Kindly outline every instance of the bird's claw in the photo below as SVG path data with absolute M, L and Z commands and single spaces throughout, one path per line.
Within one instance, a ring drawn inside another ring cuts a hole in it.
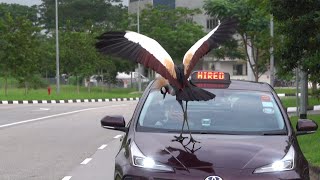
M 185 140 L 183 139 L 187 139 L 189 137 L 184 137 L 182 135 L 178 136 L 173 136 L 176 138 L 171 141 L 176 141 L 181 143 Z
M 198 141 L 196 141 L 192 136 L 189 141 L 186 145 L 189 145 L 191 143 L 195 144 L 196 143 L 201 143 Z

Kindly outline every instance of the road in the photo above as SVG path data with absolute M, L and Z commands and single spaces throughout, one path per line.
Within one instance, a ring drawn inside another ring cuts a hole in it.
M 129 101 L 125 102 L 82 103 L 66 104 L 44 104 L 22 105 L 0 105 L 0 180 L 58 180 L 93 179 L 97 180 L 108 179 L 112 179 L 113 175 L 113 165 L 114 157 L 117 152 L 117 148 L 120 144 L 121 132 L 104 129 L 100 127 L 100 119 L 106 115 L 111 115 L 122 114 L 127 121 L 130 120 L 137 101 Z
M 119 146 L 122 133 L 118 131 L 107 130 L 100 127 L 100 119 L 106 115 L 115 115 L 122 114 L 128 122 L 131 117 L 137 102 L 137 101 L 130 101 L 126 102 L 81 103 L 67 104 L 44 104 L 22 105 L 0 105 L 0 180 L 86 180 L 90 179 L 99 180 L 109 180 L 113 179 L 113 173 L 114 169 L 113 162 Z M 318 112 L 309 112 L 312 113 L 320 113 Z

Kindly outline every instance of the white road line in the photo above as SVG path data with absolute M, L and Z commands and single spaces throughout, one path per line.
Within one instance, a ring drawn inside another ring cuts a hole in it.
M 40 110 L 46 111 L 50 110 L 50 108 L 40 108 Z
M 51 109 L 49 108 L 40 108 L 36 110 L 31 110 L 34 111 L 47 111 Z
M 126 105 L 113 105 L 109 106 L 106 106 L 94 108 L 90 108 L 79 110 L 63 113 L 47 116 L 33 119 L 22 121 L 17 122 L 8 124 L 0 125 L 0 128 L 12 126 L 16 125 L 21 124 L 32 122 L 38 121 L 50 118 L 55 117 L 71 114 L 78 113 L 78 112 L 82 112 L 91 110 L 100 109 L 108 107 L 113 107 L 128 106 Z
M 85 165 L 89 163 L 92 159 L 93 158 L 87 158 L 82 162 L 79 164 Z
M 66 176 L 61 180 L 70 180 L 72 177 L 73 176 Z
M 118 135 L 114 137 L 116 139 L 121 137 L 123 135 Z
M 104 144 L 102 145 L 97 149 L 101 150 L 105 148 L 106 147 L 108 146 L 105 144 Z

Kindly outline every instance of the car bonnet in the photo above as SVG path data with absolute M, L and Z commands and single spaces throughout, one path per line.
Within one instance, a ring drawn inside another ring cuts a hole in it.
M 145 156 L 150 157 L 157 161 L 175 168 L 179 168 L 190 169 L 190 168 L 203 169 L 209 171 L 214 168 L 246 169 L 252 169 L 269 164 L 284 157 L 290 146 L 289 140 L 289 136 L 269 136 L 217 135 L 192 135 L 200 143 L 186 145 L 189 141 L 189 139 L 185 139 L 182 143 L 175 141 L 173 141 L 176 134 L 164 133 L 156 133 L 136 132 L 134 140 L 141 151 Z M 184 136 L 188 136 L 186 133 Z

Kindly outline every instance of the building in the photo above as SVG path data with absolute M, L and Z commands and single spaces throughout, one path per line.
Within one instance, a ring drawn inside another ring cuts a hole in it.
M 209 54 L 204 57 L 201 62 L 200 68 L 204 70 L 210 70 L 213 66 L 215 70 L 219 70 L 230 73 L 232 79 L 250 80 L 254 80 L 252 71 L 249 64 L 246 60 L 234 59 L 227 58 L 223 59 L 218 59 L 214 57 Z M 140 4 L 140 9 L 144 8 L 146 4 L 150 4 L 153 6 L 162 5 L 166 5 L 172 8 L 181 7 L 186 7 L 190 9 L 195 8 L 203 9 L 204 1 L 205 0 L 139 0 L 130 0 L 128 5 L 128 9 L 129 13 L 137 13 L 138 8 L 138 4 Z M 193 16 L 193 21 L 203 26 L 204 31 L 208 32 L 214 28 L 215 28 L 218 23 L 216 18 L 211 17 L 205 14 L 205 11 L 203 10 L 203 13 L 198 15 Z M 270 82 L 269 76 L 263 75 L 260 79 L 260 81 Z M 238 35 L 235 35 L 235 38 L 239 38 Z

